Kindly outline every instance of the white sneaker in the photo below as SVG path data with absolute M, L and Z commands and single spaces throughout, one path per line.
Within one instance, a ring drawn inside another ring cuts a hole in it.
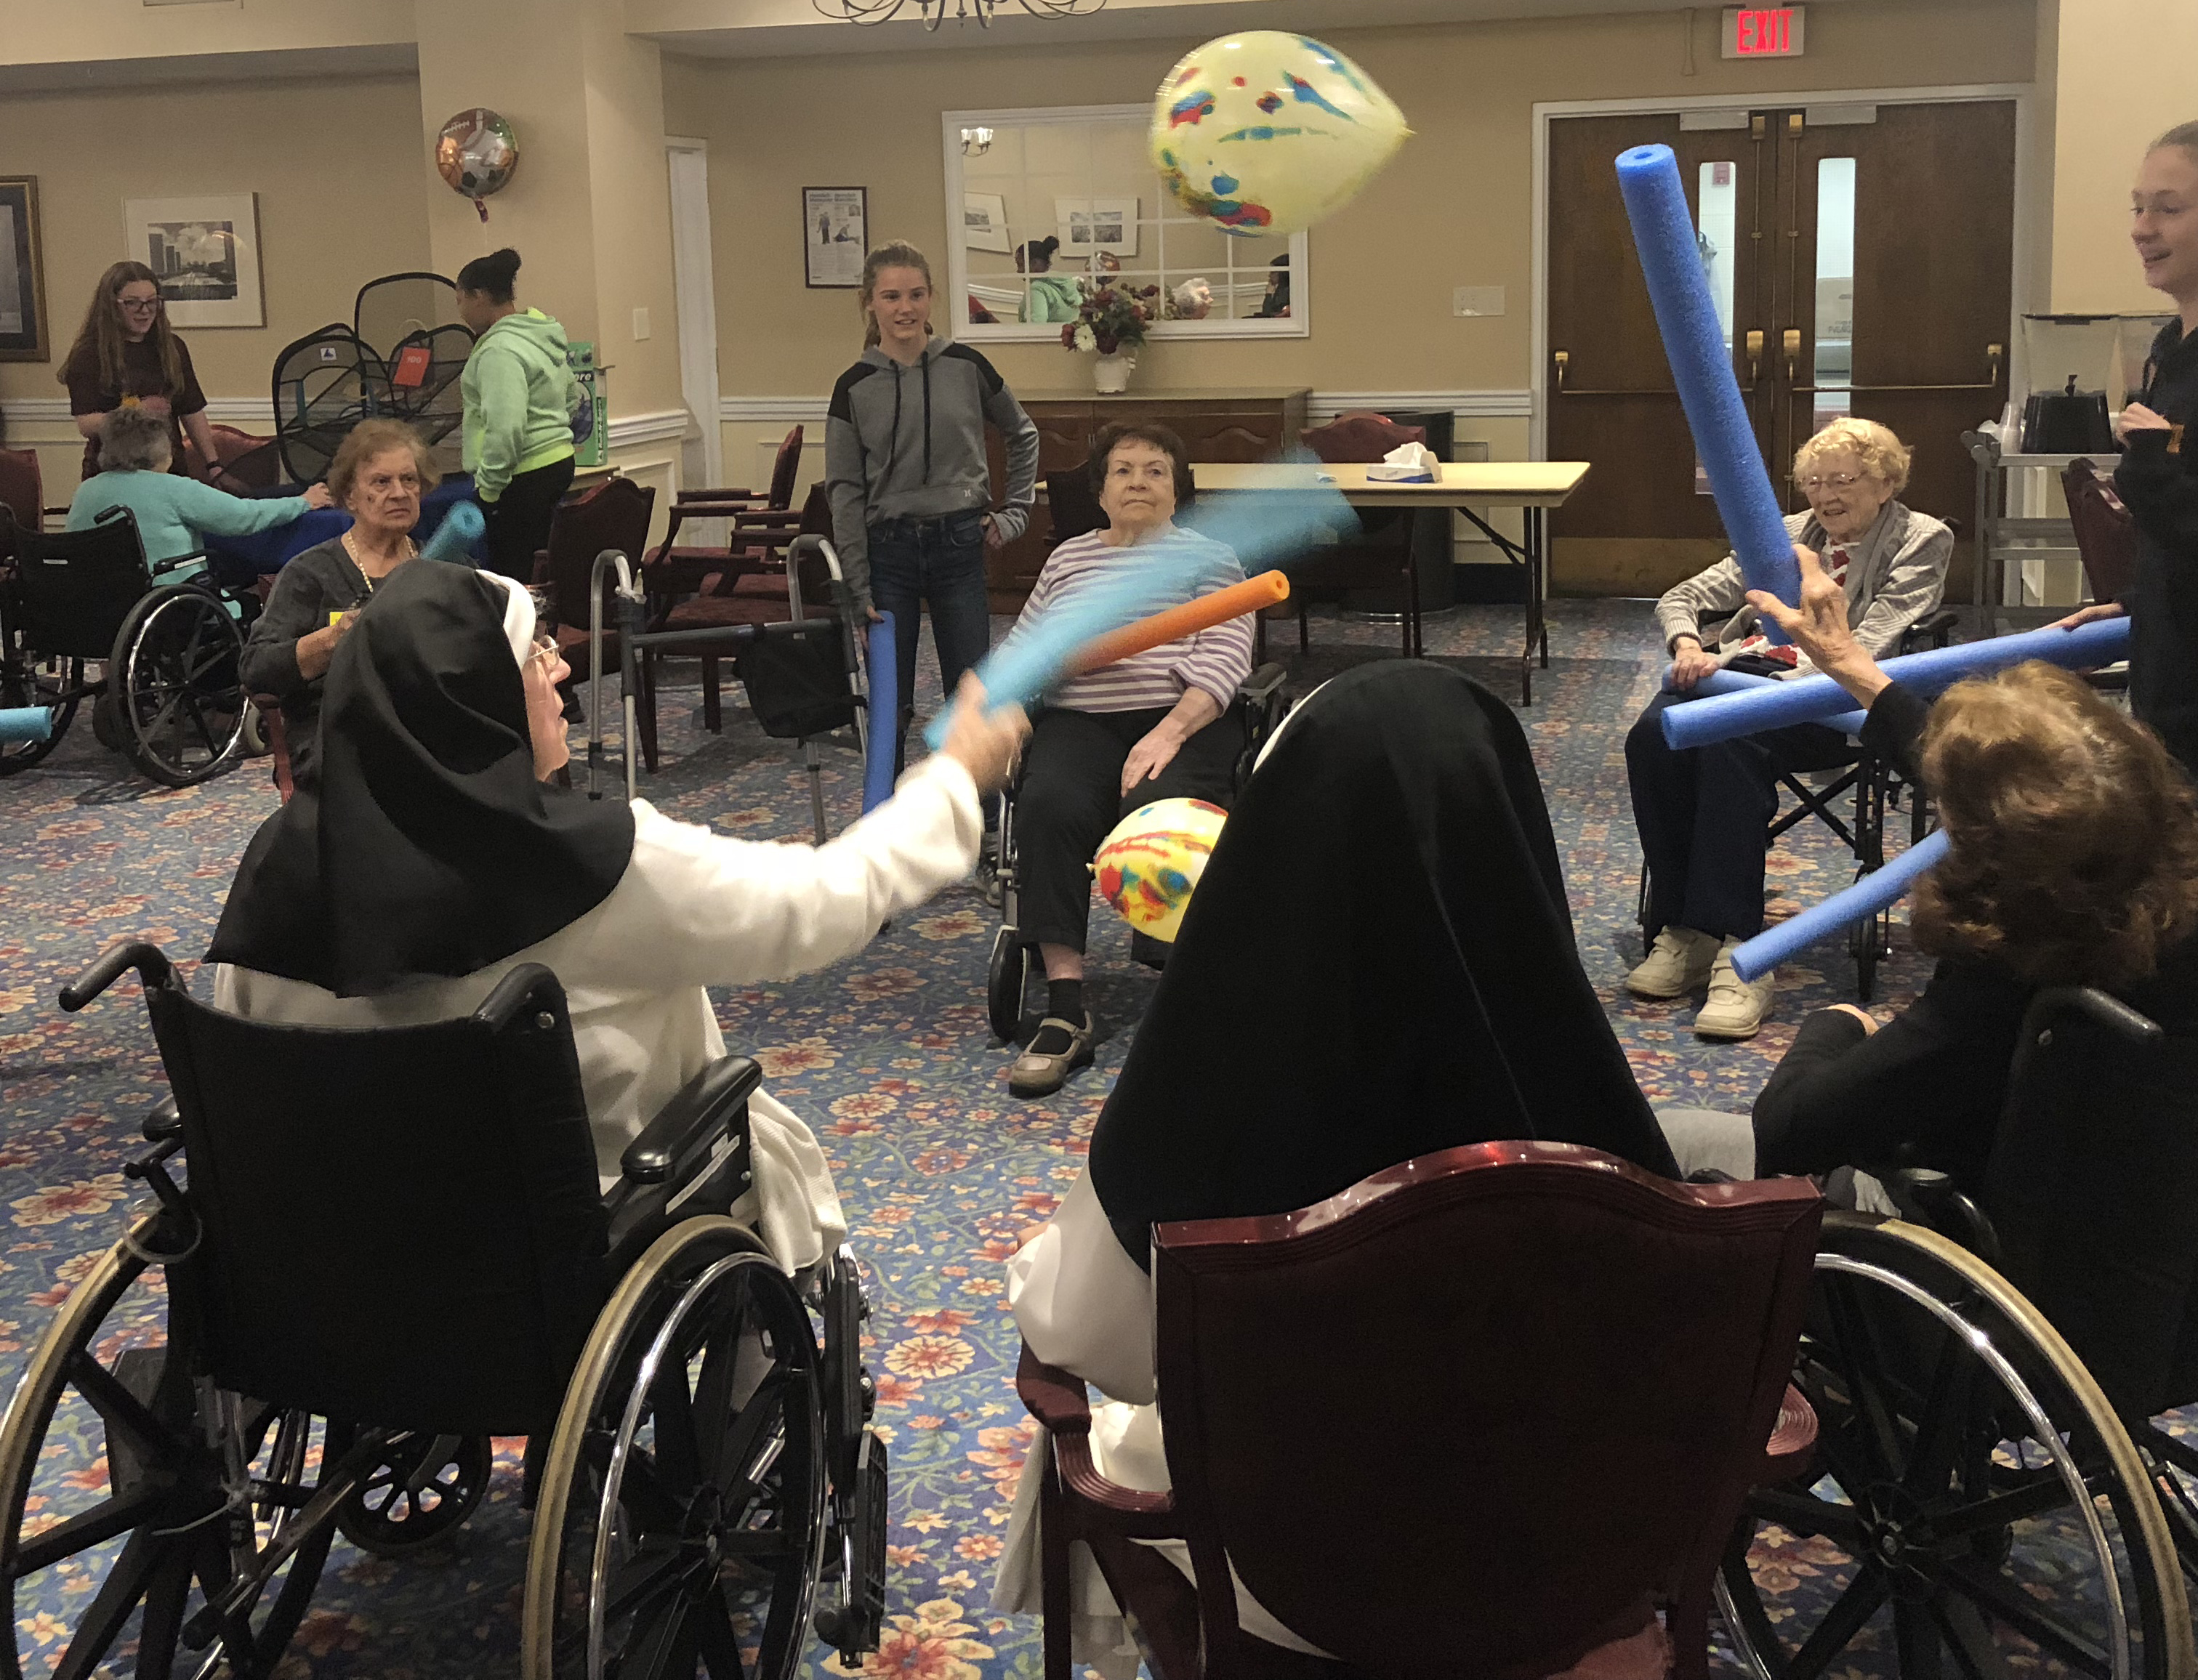
M 1657 936 L 1644 961 L 1627 974 L 1625 985 L 1634 995 L 1650 999 L 1670 999 L 1701 989 L 1709 981 L 1719 945 L 1716 936 L 1679 927 L 1667 927 Z
M 1693 1024 L 1697 1036 L 1725 1040 L 1742 1040 L 1755 1037 L 1768 1013 L 1774 990 L 1775 971 L 1766 972 L 1753 982 L 1742 980 L 1732 965 L 1731 954 L 1743 942 L 1736 937 L 1727 937 L 1716 953 L 1709 976 L 1707 1000 Z

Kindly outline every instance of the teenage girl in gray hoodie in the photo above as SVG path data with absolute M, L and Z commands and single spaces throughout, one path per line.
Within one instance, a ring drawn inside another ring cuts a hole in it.
M 928 604 L 943 685 L 949 694 L 990 646 L 985 553 L 1022 535 L 1033 503 L 1039 445 L 1037 430 L 991 363 L 973 348 L 931 337 L 932 270 L 922 253 L 905 242 L 893 242 L 869 253 L 859 296 L 868 347 L 834 386 L 826 429 L 826 468 L 835 545 L 857 602 L 875 619 L 881 608 L 894 617 L 898 678 L 898 730 L 904 733 L 911 717 L 919 613 Z M 993 509 L 984 429 L 988 421 L 1002 433 L 1007 446 L 1005 504 Z

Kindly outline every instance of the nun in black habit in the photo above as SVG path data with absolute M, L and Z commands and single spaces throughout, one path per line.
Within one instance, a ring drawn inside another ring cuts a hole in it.
M 1025 1340 L 1040 1359 L 1087 1378 L 1114 1403 L 1095 1407 L 1091 1446 L 1102 1474 L 1152 1491 L 1168 1486 L 1155 1398 L 1148 1233 L 1155 1222 L 1282 1212 L 1314 1205 L 1377 1171 L 1429 1153 L 1485 1140 L 1532 1138 L 1586 1144 L 1670 1177 L 1675 1164 L 1579 962 L 1550 821 L 1521 727 L 1504 703 L 1469 679 L 1428 663 L 1387 660 L 1334 679 L 1303 704 L 1277 735 L 1232 814 L 1198 887 L 1170 962 L 1093 1134 L 1088 1171 L 1009 1264 L 1009 1299 Z M 1079 1548 L 1078 1655 L 1108 1673 L 1134 1673 L 1135 1651 L 1096 1567 Z M 1038 1608 L 1037 1472 L 1026 1468 L 993 1604 L 1004 1612 Z M 1315 1651 L 1240 1590 L 1245 1631 L 1290 1650 Z
M 602 1183 L 614 1183 L 625 1146 L 685 1081 L 727 1052 L 706 986 L 742 987 L 820 968 L 866 945 L 883 923 L 971 873 L 981 830 L 981 797 L 1000 786 L 1025 728 L 1019 711 L 963 705 L 946 747 L 905 773 L 892 799 L 823 846 L 737 840 L 663 816 L 645 801 L 594 800 L 548 782 L 567 756 L 557 683 L 568 674 L 552 640 L 537 640 L 534 607 L 526 590 L 492 573 L 423 560 L 402 567 L 374 594 L 331 664 L 322 710 L 322 775 L 262 827 L 246 852 L 211 950 L 217 1006 L 253 1019 L 336 1027 L 411 1025 L 468 1014 L 514 966 L 544 963 L 564 985 Z M 761 1090 L 748 1103 L 756 1185 L 734 1208 L 792 1272 L 836 1247 L 846 1227 L 822 1150 L 799 1117 Z

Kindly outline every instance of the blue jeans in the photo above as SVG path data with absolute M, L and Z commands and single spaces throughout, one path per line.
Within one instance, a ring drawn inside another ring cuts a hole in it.
M 877 609 L 893 615 L 898 681 L 895 771 L 904 764 L 904 735 L 911 719 L 920 611 L 928 604 L 944 691 L 951 696 L 960 679 L 990 648 L 990 619 L 985 568 L 982 509 L 933 518 L 898 518 L 868 526 L 871 592 Z

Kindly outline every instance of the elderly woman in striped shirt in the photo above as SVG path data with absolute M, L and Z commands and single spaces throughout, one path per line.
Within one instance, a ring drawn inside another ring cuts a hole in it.
M 1234 766 L 1246 743 L 1241 720 L 1230 702 L 1252 669 L 1254 625 L 1247 615 L 1077 677 L 1055 692 L 1034 721 L 1016 806 L 1022 934 L 1039 950 L 1049 987 L 1045 1019 L 1012 1070 L 1009 1087 L 1019 1096 L 1050 1096 L 1091 1058 L 1096 1025 L 1083 1000 L 1084 958 L 1090 893 L 1090 859 L 1121 817 L 1152 800 L 1184 796 L 1228 805 Z M 1007 645 L 1050 608 L 1132 567 L 1153 563 L 1151 544 L 1166 535 L 1168 565 L 1182 567 L 1181 590 L 1154 609 L 1195 598 L 1242 580 L 1241 567 L 1228 547 L 1173 526 L 1173 514 L 1191 488 L 1187 454 L 1176 433 L 1158 425 L 1127 423 L 1106 427 L 1094 444 L 1091 473 L 1108 527 L 1062 543 L 1050 556 Z

